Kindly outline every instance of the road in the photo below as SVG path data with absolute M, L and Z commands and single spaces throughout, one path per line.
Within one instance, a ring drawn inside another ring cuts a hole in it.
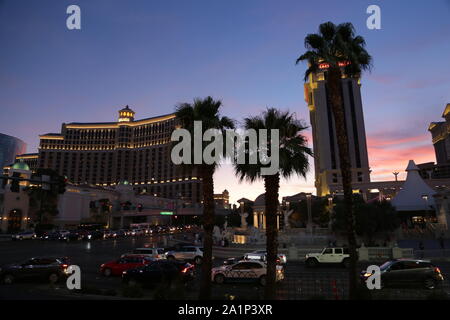
M 116 298 L 122 298 L 122 284 L 120 278 L 106 278 L 99 274 L 99 266 L 103 263 L 114 260 L 124 253 L 132 251 L 135 247 L 152 246 L 162 246 L 165 236 L 152 237 L 148 237 L 84 241 L 67 243 L 63 242 L 34 240 L 24 241 L 0 241 L 0 265 L 25 261 L 31 257 L 42 256 L 69 256 L 72 264 L 80 266 L 82 274 L 82 288 L 86 289 L 116 292 Z M 301 262 L 288 261 L 285 271 L 285 280 L 278 285 L 278 299 L 288 300 L 309 299 L 313 297 L 331 299 L 346 299 L 347 272 L 345 268 L 332 266 L 309 269 Z M 0 285 L 0 299 L 74 299 L 85 298 L 93 299 L 97 296 L 75 294 L 67 290 L 64 283 L 53 286 L 43 283 L 18 283 L 10 286 Z M 227 284 L 219 285 L 213 284 L 213 297 L 217 299 L 224 299 L 229 295 L 234 296 L 238 299 L 259 299 L 263 297 L 263 287 L 256 284 Z M 196 299 L 199 284 L 198 275 L 196 280 L 191 283 L 188 288 L 179 288 L 166 298 L 181 298 Z M 406 298 L 423 298 L 430 293 L 410 289 L 390 290 L 389 295 L 394 296 L 407 294 Z M 449 287 L 450 263 L 443 262 L 438 264 L 446 277 L 445 291 Z M 153 298 L 156 292 L 149 290 L 144 290 L 144 298 Z M 224 258 L 215 255 L 214 265 L 220 265 Z M 359 268 L 364 269 L 367 265 L 361 264 Z

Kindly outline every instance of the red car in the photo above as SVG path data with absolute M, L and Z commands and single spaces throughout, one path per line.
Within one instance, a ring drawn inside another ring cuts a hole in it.
M 132 269 L 146 265 L 155 261 L 155 259 L 147 256 L 134 255 L 130 256 L 124 256 L 118 259 L 101 265 L 100 268 L 100 273 L 107 277 L 112 276 L 121 276 L 123 272 L 127 270 Z

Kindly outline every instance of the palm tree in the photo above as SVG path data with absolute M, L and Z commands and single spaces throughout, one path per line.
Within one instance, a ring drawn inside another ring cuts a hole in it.
M 329 100 L 334 118 L 339 152 L 339 158 L 347 217 L 347 233 L 350 256 L 349 277 L 349 293 L 350 299 L 356 298 L 357 280 L 356 266 L 357 260 L 355 229 L 355 221 L 352 204 L 351 168 L 349 150 L 349 146 L 344 113 L 341 77 L 358 78 L 362 71 L 370 70 L 372 58 L 365 49 L 365 41 L 363 37 L 355 36 L 353 24 L 349 23 L 343 23 L 336 26 L 331 21 L 320 25 L 318 34 L 308 34 L 305 39 L 306 52 L 299 57 L 296 62 L 307 61 L 308 65 L 305 75 L 305 82 L 313 74 L 320 70 L 320 64 L 324 63 L 327 68 L 325 77 L 329 95 Z
M 194 170 L 198 173 L 202 180 L 203 204 L 203 213 L 202 222 L 204 231 L 203 244 L 203 248 L 202 272 L 199 298 L 205 300 L 211 298 L 211 279 L 212 257 L 213 233 L 215 210 L 213 176 L 218 163 L 208 164 L 202 160 L 201 164 L 183 165 L 186 169 Z M 204 99 L 195 99 L 193 104 L 187 103 L 183 103 L 176 108 L 176 115 L 179 120 L 182 127 L 190 132 L 192 137 L 194 137 L 194 121 L 201 121 L 202 125 L 202 134 L 209 129 L 216 129 L 221 131 L 224 136 L 225 130 L 234 128 L 234 122 L 230 118 L 220 115 L 219 110 L 222 105 L 221 100 L 215 100 L 209 96 Z M 203 151 L 207 145 L 204 141 L 201 150 L 203 154 Z
M 280 177 L 288 178 L 294 174 L 298 174 L 305 177 L 309 167 L 308 155 L 312 155 L 311 149 L 307 147 L 307 139 L 300 133 L 307 128 L 301 121 L 296 120 L 293 115 L 288 112 L 282 112 L 273 108 L 269 108 L 259 116 L 244 119 L 245 129 L 253 129 L 259 132 L 259 129 L 275 129 L 279 130 L 279 169 L 277 173 L 272 175 L 261 175 L 261 168 L 268 167 L 259 162 L 255 164 L 244 163 L 244 164 L 235 163 L 235 172 L 239 179 L 253 182 L 258 179 L 263 179 L 265 190 L 266 239 L 267 261 L 267 270 L 265 294 L 265 298 L 271 300 L 275 299 L 276 268 L 276 263 L 278 247 L 277 213 L 280 181 Z M 257 151 L 264 149 L 271 150 L 270 142 L 267 146 L 258 146 Z M 245 151 L 249 156 L 251 147 L 246 146 Z

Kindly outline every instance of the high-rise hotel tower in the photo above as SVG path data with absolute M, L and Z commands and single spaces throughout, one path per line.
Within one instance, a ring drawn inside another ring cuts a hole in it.
M 63 123 L 61 133 L 52 133 L 41 135 L 38 158 L 38 167 L 55 169 L 60 175 L 65 175 L 72 184 L 90 184 L 100 186 L 113 186 L 119 183 L 127 183 L 133 186 L 136 192 L 145 191 L 150 194 L 173 199 L 180 198 L 190 203 L 200 202 L 201 188 L 201 182 L 194 172 L 182 170 L 172 163 L 170 155 L 170 135 L 177 125 L 177 120 L 174 114 L 165 115 L 139 120 L 134 119 L 135 112 L 127 106 L 120 110 L 117 122 L 91 123 Z
M 315 185 L 318 196 L 324 196 L 342 190 L 342 183 L 340 171 L 339 154 L 334 119 L 330 104 L 326 81 L 328 64 L 324 63 L 320 65 L 320 72 L 310 75 L 308 80 L 305 84 L 305 99 L 308 105 L 313 136 L 313 144 L 315 171 Z M 352 175 L 352 182 L 361 183 L 370 182 L 370 175 L 366 139 L 359 79 L 342 78 L 342 95 L 344 104 L 346 128 L 349 141 L 349 147 Z

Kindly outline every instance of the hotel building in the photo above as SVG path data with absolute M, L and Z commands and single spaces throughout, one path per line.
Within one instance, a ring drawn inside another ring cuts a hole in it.
M 50 168 L 67 177 L 69 182 L 76 185 L 113 186 L 125 181 L 132 185 L 135 192 L 140 193 L 145 193 L 160 197 L 182 200 L 186 203 L 201 203 L 201 182 L 194 171 L 187 171 L 173 165 L 170 156 L 170 135 L 177 125 L 177 120 L 174 114 L 169 114 L 135 121 L 135 112 L 127 106 L 119 111 L 117 122 L 90 123 L 62 123 L 61 133 L 51 133 L 40 135 L 39 153 L 34 155 L 30 154 L 16 157 L 25 161 L 36 161 L 39 168 Z
M 328 64 L 324 63 L 320 65 L 320 72 L 310 75 L 308 80 L 305 84 L 305 100 L 310 111 L 310 116 L 313 138 L 313 144 L 315 171 L 315 185 L 317 192 L 317 196 L 325 196 L 341 190 L 342 179 L 340 171 L 339 152 L 333 114 L 331 108 L 326 80 Z M 370 182 L 370 175 L 362 104 L 359 79 L 351 78 L 342 78 L 342 97 L 344 104 L 345 119 L 348 138 L 349 140 L 349 148 L 352 176 L 352 183 L 366 183 Z

